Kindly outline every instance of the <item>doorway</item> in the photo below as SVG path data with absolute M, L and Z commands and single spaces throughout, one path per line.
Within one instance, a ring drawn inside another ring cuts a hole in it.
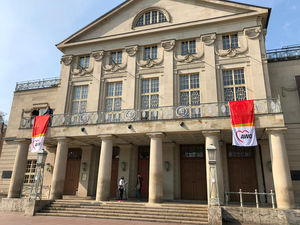
M 255 147 L 238 147 L 230 145 L 227 145 L 228 168 L 229 178 L 229 184 L 230 192 L 239 192 L 240 189 L 242 189 L 242 192 L 254 192 L 256 188 L 258 191 L 258 186 L 256 169 L 255 158 Z M 243 195 L 243 202 L 255 202 L 255 195 Z M 231 195 L 229 200 L 236 202 L 240 200 L 238 195 Z
M 144 198 L 148 198 L 149 188 L 149 163 L 150 151 L 150 147 L 148 146 L 139 146 L 138 155 L 138 173 L 142 176 L 143 180 L 142 187 L 142 197 Z
M 76 193 L 78 189 L 79 180 L 80 170 L 81 161 L 82 151 L 81 149 L 69 149 L 68 151 L 68 155 L 66 173 L 64 186 L 64 190 L 63 194 L 66 195 L 76 195 Z
M 205 150 L 204 145 L 180 145 L 180 151 L 181 159 L 180 157 L 181 177 L 181 199 L 186 200 L 200 200 L 207 201 L 207 190 L 206 173 Z
M 119 159 L 120 151 L 119 147 L 113 147 L 112 160 L 111 176 L 110 193 L 110 197 L 113 198 L 118 198 L 118 177 Z

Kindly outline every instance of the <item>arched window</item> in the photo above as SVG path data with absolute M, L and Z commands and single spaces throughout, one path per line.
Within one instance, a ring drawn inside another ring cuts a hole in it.
M 135 20 L 134 21 L 133 27 L 139 27 L 147 25 L 161 23 L 166 22 L 170 22 L 170 18 L 168 14 L 165 10 L 157 9 L 148 9 L 138 14 Z

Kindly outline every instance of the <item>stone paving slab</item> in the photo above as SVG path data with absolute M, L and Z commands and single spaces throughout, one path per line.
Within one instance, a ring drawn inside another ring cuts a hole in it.
M 24 216 L 23 213 L 6 213 L 0 212 L 0 225 L 180 225 L 177 223 L 173 223 L 143 222 L 134 221 L 120 220 L 93 219 L 91 218 L 79 218 L 65 217 L 43 216 Z M 186 225 L 184 224 L 179 224 L 182 225 Z

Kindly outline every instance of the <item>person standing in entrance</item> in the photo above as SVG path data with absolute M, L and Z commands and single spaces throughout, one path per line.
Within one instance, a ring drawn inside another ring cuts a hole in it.
M 125 181 L 123 176 L 122 176 L 118 183 L 119 197 L 120 197 L 119 200 L 121 203 L 123 200 L 123 195 L 125 187 Z
M 139 173 L 137 176 L 137 186 L 136 184 L 137 196 L 138 200 L 141 201 L 142 199 L 142 187 L 143 179 L 141 175 Z

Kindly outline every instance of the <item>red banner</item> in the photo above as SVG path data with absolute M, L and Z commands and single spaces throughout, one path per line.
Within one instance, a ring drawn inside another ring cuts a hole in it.
M 252 100 L 247 100 L 243 101 L 237 101 L 229 102 L 230 109 L 232 122 L 233 140 L 233 145 L 238 146 L 257 146 L 257 142 L 255 129 L 254 122 L 255 118 L 254 117 L 254 101 Z
M 31 152 L 37 152 L 43 149 L 44 140 L 47 132 L 50 116 L 51 115 L 46 115 L 42 116 L 37 116 L 35 117 L 34 122 L 32 136 Z

